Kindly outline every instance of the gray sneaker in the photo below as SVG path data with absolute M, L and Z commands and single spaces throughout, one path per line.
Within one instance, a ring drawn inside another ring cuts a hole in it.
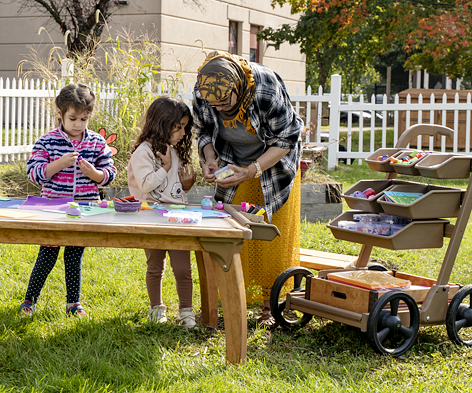
M 179 317 L 180 321 L 179 323 L 180 325 L 190 329 L 191 328 L 193 328 L 196 324 L 195 319 L 195 315 L 191 307 L 187 308 L 179 309 Z
M 166 306 L 164 305 L 156 305 L 148 311 L 148 319 L 153 322 L 160 323 L 162 323 L 167 322 L 166 313 Z

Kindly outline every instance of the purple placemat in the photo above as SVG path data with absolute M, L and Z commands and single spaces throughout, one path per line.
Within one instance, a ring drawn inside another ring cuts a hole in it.
M 69 206 L 68 202 L 73 202 L 73 198 L 63 198 L 51 199 L 49 200 L 45 198 L 33 196 L 28 196 L 26 201 L 21 205 L 20 204 L 19 208 L 24 209 L 43 210 L 47 209 L 48 210 L 66 210 Z

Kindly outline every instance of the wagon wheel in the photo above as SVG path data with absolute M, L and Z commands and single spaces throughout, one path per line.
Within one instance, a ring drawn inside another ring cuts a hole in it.
M 472 285 L 467 285 L 460 289 L 453 297 L 449 305 L 446 316 L 446 326 L 448 335 L 450 339 L 454 344 L 459 345 L 472 346 L 472 329 L 465 329 L 472 327 L 472 312 L 471 303 Z
M 379 263 L 372 262 L 367 264 L 367 268 L 368 270 L 377 271 L 388 271 L 388 269 L 383 265 Z
M 402 291 L 393 291 L 387 293 L 379 298 L 375 303 L 369 315 L 367 326 L 367 332 L 369 337 L 375 345 L 375 349 L 382 354 L 387 354 L 396 357 L 400 356 L 410 349 L 416 340 L 419 328 L 419 324 L 420 318 L 417 303 L 411 295 Z M 409 327 L 403 325 L 398 313 L 400 302 L 401 300 L 408 307 L 410 320 Z M 389 308 L 384 308 L 389 304 Z
M 294 282 L 293 289 L 290 290 L 290 293 L 300 293 L 305 292 L 306 279 L 304 280 L 308 275 L 312 275 L 311 271 L 302 267 L 293 267 L 284 271 L 275 281 L 271 291 L 270 300 L 270 306 L 272 315 L 279 325 L 286 328 L 291 327 L 303 327 L 311 320 L 312 315 L 303 313 L 301 317 L 299 313 L 292 310 L 286 311 L 285 309 L 286 301 L 279 302 L 280 295 L 285 283 L 293 276 Z

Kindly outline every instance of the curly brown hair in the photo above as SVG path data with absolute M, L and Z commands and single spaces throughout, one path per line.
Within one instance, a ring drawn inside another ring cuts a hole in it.
M 183 165 L 187 165 L 191 162 L 192 134 L 193 118 L 189 107 L 183 102 L 175 98 L 168 96 L 161 96 L 152 102 L 146 113 L 145 122 L 141 133 L 137 139 L 131 153 L 135 151 L 139 145 L 146 141 L 150 143 L 153 153 L 157 158 L 157 151 L 164 155 L 166 154 L 166 150 L 175 126 L 179 125 L 182 118 L 188 116 L 189 120 L 185 128 L 185 135 L 181 141 L 174 147 Z

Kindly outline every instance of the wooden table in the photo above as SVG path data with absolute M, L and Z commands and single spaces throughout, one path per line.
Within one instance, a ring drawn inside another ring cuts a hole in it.
M 226 345 L 226 360 L 232 363 L 243 363 L 246 357 L 247 345 L 247 322 L 245 288 L 241 264 L 240 253 L 244 240 L 253 238 L 270 237 L 275 237 L 278 232 L 277 228 L 271 225 L 258 224 L 254 227 L 230 205 L 225 205 L 225 209 L 236 218 L 205 218 L 200 225 L 178 225 L 169 223 L 155 211 L 143 210 L 134 214 L 122 214 L 114 212 L 75 219 L 66 218 L 65 214 L 36 210 L 21 210 L 38 216 L 30 218 L 14 219 L 0 217 L 0 242 L 18 244 L 41 244 L 67 246 L 132 248 L 183 250 L 195 251 L 200 281 L 202 312 L 202 322 L 213 327 L 217 326 L 218 304 L 218 290 L 221 298 L 225 325 Z

